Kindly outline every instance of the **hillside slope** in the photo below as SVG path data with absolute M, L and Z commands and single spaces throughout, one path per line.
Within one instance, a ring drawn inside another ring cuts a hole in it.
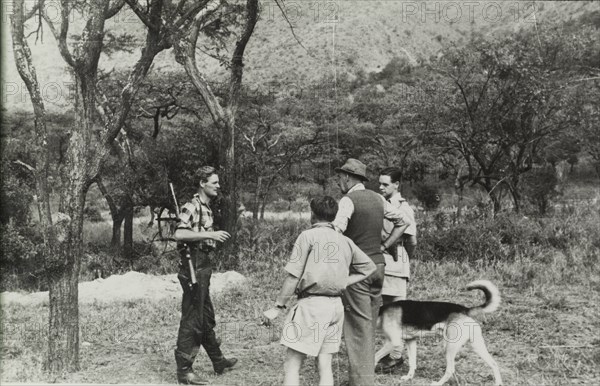
M 469 2 L 375 1 L 341 1 L 317 2 L 307 1 L 286 2 L 288 15 L 299 43 L 292 33 L 290 27 L 273 2 L 262 2 L 261 18 L 246 51 L 245 82 L 251 87 L 262 87 L 271 81 L 296 87 L 344 73 L 355 74 L 359 71 L 371 72 L 380 70 L 394 57 L 405 57 L 414 64 L 426 61 L 446 44 L 460 44 L 469 39 L 474 32 L 491 36 L 500 33 L 513 33 L 522 28 L 529 28 L 538 23 L 552 23 L 575 18 L 600 9 L 598 2 L 538 2 L 534 3 L 518 2 L 478 2 L 472 7 Z M 35 36 L 30 37 L 34 61 L 49 110 L 61 110 L 68 106 L 71 96 L 69 74 L 47 26 L 42 42 L 35 43 Z M 27 92 L 17 73 L 12 54 L 9 23 L 2 23 L 3 105 L 9 109 L 30 109 Z M 127 8 L 106 25 L 115 34 L 128 33 L 133 35 L 139 47 L 143 40 L 144 28 Z M 101 58 L 101 67 L 105 70 L 127 70 L 139 56 L 139 48 L 131 53 L 121 52 Z M 175 61 L 171 51 L 159 54 L 154 64 L 153 73 L 180 71 L 180 67 Z M 210 77 L 225 77 L 223 67 L 215 60 L 201 57 L 200 62 Z

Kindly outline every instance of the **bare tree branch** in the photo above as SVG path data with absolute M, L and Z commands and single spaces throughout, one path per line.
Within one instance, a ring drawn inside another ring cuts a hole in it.
M 105 19 L 109 19 L 115 16 L 123 7 L 125 3 L 125 0 L 114 0 L 114 2 L 108 6 L 108 7 L 105 13 Z
M 16 160 L 12 162 L 23 167 L 29 171 L 31 172 L 35 172 L 36 170 L 34 167 L 20 160 Z

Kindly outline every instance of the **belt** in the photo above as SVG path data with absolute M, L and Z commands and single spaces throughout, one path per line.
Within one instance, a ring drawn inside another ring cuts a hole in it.
M 337 297 L 341 297 L 341 294 L 329 294 L 313 293 L 309 293 L 303 292 L 298 294 L 298 299 L 301 299 L 313 296 L 314 297 L 329 297 L 333 298 Z

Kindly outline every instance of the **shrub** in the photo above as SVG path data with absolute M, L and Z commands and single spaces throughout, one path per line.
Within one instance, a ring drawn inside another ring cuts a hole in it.
M 103 220 L 100 210 L 97 207 L 93 206 L 86 206 L 84 210 L 84 218 L 91 222 L 102 222 Z
M 0 272 L 2 279 L 0 283 L 0 291 L 21 289 L 30 290 L 41 290 L 45 289 L 46 285 L 44 273 L 44 264 L 42 251 L 43 246 L 43 242 L 40 235 L 36 233 L 34 228 L 17 227 L 9 223 L 1 226 L 0 243 L 0 249 L 2 252 L 0 268 Z
M 447 230 L 433 229 L 430 228 L 422 232 L 417 250 L 419 259 L 427 261 L 455 261 L 472 263 L 481 262 L 494 262 L 508 259 L 507 248 L 503 246 L 497 234 L 494 234 L 492 227 L 482 222 L 481 224 L 460 224 Z
M 440 196 L 439 187 L 435 185 L 424 183 L 416 184 L 413 190 L 415 196 L 427 210 L 435 209 L 439 206 L 440 202 Z
M 310 211 L 310 204 L 308 199 L 304 198 L 298 197 L 291 204 L 291 210 L 295 212 L 305 212 Z
M 16 225 L 24 225 L 30 220 L 30 207 L 33 202 L 33 190 L 27 185 L 23 179 L 19 179 L 11 169 L 6 167 L 3 161 L 2 166 L 2 189 L 0 189 L 0 222 L 7 223 L 12 220 Z
M 552 167 L 546 166 L 532 171 L 526 174 L 523 181 L 523 192 L 530 202 L 536 206 L 540 214 L 544 214 L 548 211 L 550 200 L 558 195 L 557 189 L 558 180 Z
M 281 212 L 290 210 L 291 204 L 289 201 L 279 198 L 273 202 L 268 205 L 269 208 L 275 212 Z

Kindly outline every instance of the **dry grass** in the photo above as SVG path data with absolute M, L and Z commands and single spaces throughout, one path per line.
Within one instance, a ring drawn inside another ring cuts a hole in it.
M 461 291 L 465 284 L 473 279 L 486 278 L 497 284 L 504 298 L 499 311 L 481 318 L 485 338 L 490 351 L 500 366 L 506 385 L 600 384 L 600 340 L 597 334 L 600 323 L 598 307 L 600 299 L 598 204 L 588 204 L 556 213 L 554 217 L 542 219 L 512 218 L 498 221 L 473 222 L 471 233 L 489 232 L 500 240 L 501 251 L 489 251 L 490 259 L 477 259 L 472 256 L 450 259 L 440 251 L 423 247 L 421 256 L 411 262 L 412 276 L 409 298 L 452 301 L 470 305 L 481 301 L 481 294 Z M 42 370 L 46 352 L 48 308 L 43 306 L 33 309 L 15 305 L 4 307 L 1 311 L 2 329 L 0 382 L 136 383 L 172 383 L 176 380 L 173 353 L 179 319 L 179 300 L 159 302 L 149 301 L 80 306 L 81 368 L 79 372 L 52 379 Z M 253 227 L 247 223 L 239 237 L 241 245 L 237 268 L 252 279 L 249 287 L 218 296 L 214 300 L 218 318 L 218 334 L 222 337 L 224 352 L 241 360 L 234 371 L 218 377 L 212 374 L 209 361 L 204 354 L 199 355 L 197 368 L 206 370 L 211 383 L 234 385 L 273 385 L 282 383 L 284 348 L 278 344 L 282 320 L 272 327 L 262 325 L 261 313 L 271 305 L 283 280 L 282 268 L 295 235 L 308 224 L 305 220 L 272 221 Z M 426 384 L 441 377 L 445 367 L 443 350 L 438 338 L 425 338 L 419 343 L 417 375 L 408 385 Z M 458 356 L 456 376 L 450 381 L 450 385 L 493 384 L 491 372 L 476 355 L 466 349 Z M 344 346 L 333 362 L 337 385 L 347 377 L 347 360 Z M 432 223 L 430 231 L 424 223 L 422 242 L 432 243 L 448 231 Z M 401 374 L 408 370 L 404 366 L 392 375 L 377 375 L 377 384 L 397 386 Z M 316 384 L 314 363 L 311 359 L 304 365 L 302 384 Z M 466 253 L 476 253 L 477 249 L 465 249 Z
M 499 311 L 481 319 L 488 348 L 499 364 L 506 384 L 541 385 L 558 385 L 580 383 L 594 384 L 600 381 L 600 372 L 596 366 L 600 357 L 599 341 L 595 332 L 600 326 L 597 305 L 600 301 L 600 282 L 597 277 L 580 278 L 579 282 L 549 281 L 542 275 L 534 278 L 525 290 L 520 283 L 507 279 L 506 272 L 519 270 L 519 262 L 478 270 L 459 264 L 414 261 L 411 298 L 449 300 L 472 305 L 481 300 L 479 294 L 461 292 L 465 283 L 475 278 L 488 278 L 499 285 L 504 303 Z M 174 379 L 173 351 L 179 317 L 178 300 L 159 303 L 146 301 L 104 305 L 86 305 L 81 307 L 81 343 L 81 371 L 56 379 L 60 382 L 79 383 L 172 383 Z M 278 343 L 281 326 L 267 327 L 261 325 L 260 312 L 270 306 L 283 276 L 279 273 L 265 272 L 261 275 L 254 274 L 251 288 L 216 297 L 215 304 L 219 318 L 218 331 L 223 340 L 224 353 L 240 358 L 238 369 L 220 377 L 209 375 L 212 382 L 223 384 L 282 384 L 283 348 Z M 9 306 L 2 310 L 2 382 L 34 382 L 51 381 L 42 369 L 47 337 L 46 333 L 47 307 L 28 309 L 18 306 Z M 439 378 L 444 370 L 444 357 L 439 340 L 427 337 L 419 345 L 417 378 L 408 384 L 422 384 Z M 459 355 L 456 378 L 450 384 L 492 384 L 490 371 L 476 355 L 466 350 Z M 346 378 L 347 360 L 343 350 L 335 359 L 335 372 L 340 381 Z M 316 380 L 313 361 L 307 361 L 303 373 L 305 384 L 314 384 Z M 404 366 L 397 374 L 376 376 L 379 384 L 397 384 L 400 373 L 407 371 Z M 199 368 L 210 369 L 210 364 L 204 354 L 199 359 Z M 556 268 L 552 263 L 547 268 L 552 270 Z

